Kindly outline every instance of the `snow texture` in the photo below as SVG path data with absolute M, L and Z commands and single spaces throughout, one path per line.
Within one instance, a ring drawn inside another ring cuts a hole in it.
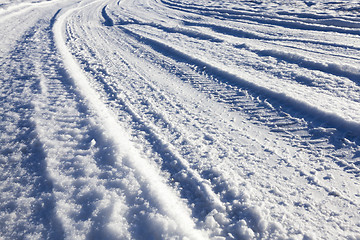
M 317 0 L 197 0 L 2 0 L 0 4 L 0 193 L 0 239 L 245 239 L 360 239 L 360 2 L 356 0 L 341 1 Z

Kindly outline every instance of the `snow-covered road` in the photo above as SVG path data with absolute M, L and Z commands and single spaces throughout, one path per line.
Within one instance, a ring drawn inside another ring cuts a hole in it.
M 0 5 L 0 194 L 0 239 L 309 239 L 360 239 L 360 1 L 319 1 L 160 0 L 15 0 L 1 0 Z

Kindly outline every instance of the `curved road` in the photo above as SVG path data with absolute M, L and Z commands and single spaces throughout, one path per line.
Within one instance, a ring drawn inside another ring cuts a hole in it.
M 0 7 L 0 76 L 1 119 L 0 124 L 0 236 L 4 239 L 345 239 L 360 239 L 360 77 L 360 16 L 355 3 L 345 5 L 324 0 L 317 3 L 294 1 L 292 6 L 282 2 L 224 1 L 202 0 L 195 4 L 187 0 L 65 0 L 5 2 Z

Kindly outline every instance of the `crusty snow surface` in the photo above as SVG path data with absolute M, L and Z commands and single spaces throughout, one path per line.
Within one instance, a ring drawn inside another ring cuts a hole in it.
M 300 239 L 360 239 L 360 1 L 301 0 L 65 0 L 0 0 L 0 239 Z

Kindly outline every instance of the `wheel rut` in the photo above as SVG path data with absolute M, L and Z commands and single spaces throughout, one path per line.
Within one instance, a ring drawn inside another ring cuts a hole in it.
M 315 148 L 319 152 L 328 152 L 326 156 L 332 159 L 347 172 L 359 177 L 360 170 L 356 163 L 356 155 L 358 151 L 357 145 L 359 139 L 356 133 L 353 133 L 351 129 L 345 129 L 322 118 L 311 118 L 312 113 L 294 108 L 295 104 L 288 104 L 285 100 L 279 99 L 275 96 L 268 95 L 263 91 L 252 86 L 242 85 L 238 82 L 233 81 L 231 76 L 227 76 L 203 63 L 187 57 L 184 53 L 178 52 L 173 48 L 169 51 L 169 47 L 152 39 L 148 41 L 145 36 L 140 37 L 135 33 L 124 30 L 130 35 L 134 37 L 139 41 L 149 46 L 161 54 L 171 58 L 177 62 L 182 62 L 189 66 L 186 72 L 173 66 L 166 64 L 166 61 L 159 60 L 157 64 L 174 74 L 184 81 L 189 83 L 200 91 L 208 94 L 212 97 L 225 104 L 233 111 L 237 111 L 246 113 L 251 121 L 267 126 L 271 131 L 279 133 L 283 137 L 289 140 L 293 145 L 305 150 L 314 151 Z M 152 61 L 157 57 L 153 56 L 148 61 Z

